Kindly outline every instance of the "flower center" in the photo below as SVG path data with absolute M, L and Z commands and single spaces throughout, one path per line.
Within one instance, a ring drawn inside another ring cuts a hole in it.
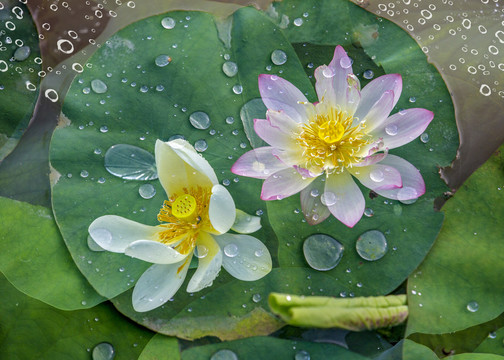
M 304 164 L 299 164 L 315 174 L 325 171 L 328 173 L 340 173 L 350 166 L 363 160 L 357 155 L 364 146 L 371 143 L 371 139 L 364 131 L 365 125 L 362 123 L 353 126 L 354 118 L 345 112 L 333 107 L 326 113 L 316 115 L 307 123 L 302 126 L 299 133 L 296 134 L 296 140 L 303 147 Z
M 200 230 L 207 231 L 212 231 L 214 230 L 209 220 L 208 212 L 210 197 L 210 190 L 199 186 L 194 188 L 183 188 L 183 193 L 180 195 L 175 194 L 165 201 L 157 217 L 160 222 L 164 222 L 160 226 L 166 229 L 158 232 L 159 241 L 168 245 L 172 245 L 178 252 L 186 254 L 193 249 Z

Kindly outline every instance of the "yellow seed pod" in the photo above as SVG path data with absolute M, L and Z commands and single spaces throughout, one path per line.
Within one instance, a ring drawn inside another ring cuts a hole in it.
M 181 219 L 185 219 L 195 214 L 197 204 L 195 199 L 192 195 L 188 194 L 184 194 L 176 198 L 172 205 L 172 214 L 176 217 Z

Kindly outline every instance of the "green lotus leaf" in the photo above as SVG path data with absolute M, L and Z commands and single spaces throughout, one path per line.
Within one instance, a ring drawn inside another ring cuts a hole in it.
M 164 336 L 159 334 L 155 334 L 147 344 L 140 355 L 139 360 L 180 360 L 181 356 L 179 349 L 178 341 L 176 338 Z

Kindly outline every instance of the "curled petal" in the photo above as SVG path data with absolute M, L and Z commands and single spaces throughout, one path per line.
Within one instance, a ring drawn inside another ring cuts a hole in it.
M 139 240 L 155 240 L 159 231 L 159 227 L 145 225 L 119 216 L 111 215 L 105 215 L 94 220 L 89 227 L 88 231 L 94 242 L 104 249 L 112 252 L 123 253 L 130 243 Z
M 380 190 L 385 190 L 394 189 L 402 187 L 402 180 L 399 171 L 392 167 L 387 165 L 383 165 L 382 163 L 348 170 L 365 186 L 375 191 Z
M 155 264 L 146 270 L 139 279 L 133 291 L 132 298 L 133 308 L 138 312 L 144 312 L 152 310 L 162 305 L 175 295 L 175 294 L 181 286 L 186 276 L 190 263 L 189 259 L 192 257 L 192 253 L 183 262 L 172 264 Z
M 382 94 L 389 90 L 393 90 L 394 98 L 392 104 L 392 109 L 396 104 L 402 91 L 402 77 L 398 74 L 387 74 L 379 77 L 373 80 L 364 87 L 361 92 L 361 99 L 354 115 L 356 117 L 363 120 L 375 103 L 381 98 Z
M 257 216 L 253 216 L 248 214 L 241 210 L 236 209 L 236 216 L 234 224 L 231 228 L 232 230 L 241 234 L 249 234 L 258 231 L 261 227 L 261 218 Z
M 209 217 L 213 227 L 219 234 L 227 232 L 234 223 L 236 214 L 235 211 L 236 210 L 233 198 L 229 192 L 224 186 L 217 184 L 212 189 L 212 193 L 210 198 L 209 211 Z
M 295 194 L 299 192 L 311 183 L 315 178 L 306 178 L 302 176 L 293 168 L 286 168 L 288 169 L 281 170 L 268 177 L 264 182 L 262 187 L 261 198 L 263 200 L 279 200 Z
M 328 207 L 322 204 L 321 200 L 321 196 L 324 192 L 324 187 L 325 183 L 321 181 L 322 179 L 321 177 L 316 179 L 309 185 L 304 189 L 300 192 L 301 202 L 301 206 L 303 214 L 307 222 L 311 225 L 315 225 L 320 223 L 323 221 L 331 214 Z
M 231 172 L 235 174 L 254 178 L 265 179 L 272 174 L 277 171 L 287 168 L 289 166 L 285 164 L 272 154 L 273 147 L 262 147 L 249 151 L 243 155 L 235 162 L 231 168 Z
M 382 138 L 384 143 L 387 148 L 391 149 L 399 147 L 408 143 L 415 139 L 423 133 L 433 118 L 435 113 L 422 108 L 413 108 L 411 109 L 404 110 L 389 117 L 382 124 L 371 131 L 372 136 Z
M 187 141 L 181 139 L 177 139 L 168 142 L 156 141 L 155 150 L 156 165 L 160 181 L 164 189 L 169 196 L 173 194 L 181 193 L 184 187 L 193 186 L 201 186 L 207 188 L 219 182 L 218 181 L 214 171 L 207 161 L 201 157 Z
M 125 249 L 124 254 L 148 262 L 160 264 L 169 264 L 178 263 L 184 260 L 187 256 L 187 254 L 182 254 L 171 247 L 157 241 L 143 240 L 138 240 L 133 242 Z
M 332 214 L 340 221 L 348 227 L 352 227 L 361 219 L 365 206 L 365 201 L 361 191 L 348 172 L 342 172 L 344 173 L 330 175 L 326 181 L 325 191 L 321 200 L 329 209 Z
M 214 280 L 218 276 L 222 263 L 222 251 L 210 234 L 201 231 L 197 241 L 197 247 L 204 246 L 208 252 L 205 256 L 199 258 L 197 269 L 188 284 L 187 291 L 191 293 L 199 291 L 206 287 L 211 286 Z
M 224 234 L 219 236 L 215 236 L 215 239 L 224 252 L 222 266 L 234 277 L 240 280 L 247 281 L 254 281 L 260 279 L 269 273 L 272 268 L 272 262 L 270 254 L 266 246 L 260 241 L 254 237 L 247 235 L 242 235 Z M 232 252 L 226 251 L 230 246 L 234 247 Z
M 254 119 L 254 129 L 258 136 L 272 146 L 282 148 L 287 148 L 292 141 L 291 134 L 283 132 L 278 128 L 272 125 L 269 120 L 258 119 Z
M 313 105 L 310 103 L 299 89 L 289 82 L 275 75 L 260 74 L 259 77 L 259 90 L 264 103 L 268 109 L 285 112 L 290 118 L 299 123 L 303 123 L 310 118 L 313 112 Z
M 402 187 L 397 189 L 383 190 L 379 189 L 375 190 L 378 194 L 387 198 L 403 201 L 406 200 L 416 199 L 425 193 L 425 184 L 419 170 L 409 162 L 395 155 L 388 155 L 385 159 L 380 162 L 380 164 L 395 168 L 400 173 L 402 181 Z
M 352 75 L 352 61 L 341 46 L 336 46 L 333 58 L 329 65 L 323 65 L 317 68 L 314 73 L 316 80 L 315 86 L 319 101 L 327 103 L 331 106 L 339 106 L 344 111 L 348 111 L 348 99 L 353 97 L 352 95 L 348 96 L 347 94 L 349 87 L 353 87 L 355 80 L 354 78 L 350 77 L 351 82 L 349 84 L 349 76 Z

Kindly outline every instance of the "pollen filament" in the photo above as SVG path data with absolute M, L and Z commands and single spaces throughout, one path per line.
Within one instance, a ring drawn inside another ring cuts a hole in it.
M 371 138 L 364 132 L 365 124 L 361 123 L 353 126 L 354 118 L 338 108 L 332 107 L 327 113 L 315 115 L 308 123 L 304 124 L 296 135 L 297 142 L 302 146 L 305 163 L 300 165 L 315 173 L 319 173 L 323 171 L 330 173 L 341 173 L 346 168 L 350 167 L 354 164 L 359 163 L 362 159 L 357 155 L 363 147 L 371 143 Z

